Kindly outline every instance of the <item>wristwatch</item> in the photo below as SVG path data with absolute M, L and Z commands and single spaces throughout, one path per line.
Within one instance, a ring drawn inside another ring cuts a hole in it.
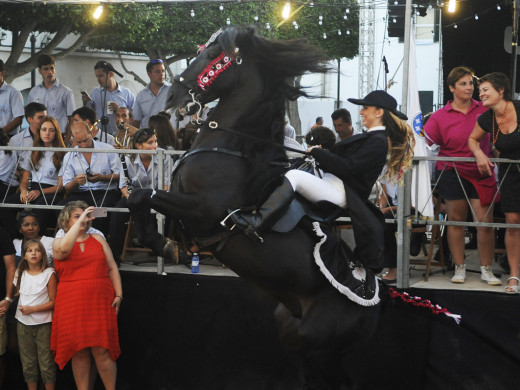
M 11 303 L 13 302 L 13 299 L 7 296 L 3 299 Z

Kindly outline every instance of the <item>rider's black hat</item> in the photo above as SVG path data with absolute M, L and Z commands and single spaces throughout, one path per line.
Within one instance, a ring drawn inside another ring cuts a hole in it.
M 397 103 L 395 99 L 390 95 L 386 92 L 381 90 L 377 90 L 371 92 L 362 99 L 356 99 L 352 98 L 346 99 L 350 102 L 354 104 L 359 105 L 374 106 L 382 108 L 387 109 L 401 119 L 406 120 L 408 119 L 405 114 L 397 110 Z

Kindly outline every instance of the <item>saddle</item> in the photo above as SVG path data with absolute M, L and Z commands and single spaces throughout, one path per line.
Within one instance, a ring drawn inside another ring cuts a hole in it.
M 314 221 L 327 224 L 331 224 L 333 221 L 342 216 L 348 216 L 347 210 L 343 209 L 336 205 L 326 201 L 322 201 L 314 204 L 309 202 L 300 195 L 296 194 L 294 199 L 286 210 L 271 228 L 271 230 L 281 233 L 285 233 L 293 230 L 304 217 Z

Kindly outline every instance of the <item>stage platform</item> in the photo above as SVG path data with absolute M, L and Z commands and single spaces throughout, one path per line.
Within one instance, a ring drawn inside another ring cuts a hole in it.
M 212 259 L 202 261 L 201 274 L 192 275 L 186 265 L 166 265 L 166 275 L 157 275 L 154 263 L 122 264 L 121 271 L 125 297 L 119 317 L 120 339 L 122 354 L 118 362 L 118 389 L 141 390 L 264 390 L 290 390 L 303 388 L 296 357 L 285 350 L 279 341 L 272 313 L 276 305 L 275 301 Z M 503 287 L 487 292 L 467 288 L 474 283 L 481 288 L 489 288 L 478 280 L 479 274 L 469 274 L 471 281 L 461 286 L 451 285 L 452 289 L 434 287 L 436 278 L 449 280 L 450 275 L 434 274 L 427 285 L 406 290 L 413 295 L 418 295 L 462 315 L 462 324 L 457 326 L 453 320 L 436 316 L 422 308 L 406 307 L 398 301 L 391 301 L 384 307 L 376 335 L 359 349 L 357 359 L 346 367 L 360 390 L 474 389 L 507 390 L 519 388 L 520 372 L 520 295 L 512 296 L 502 293 Z M 24 389 L 18 357 L 12 353 L 7 353 L 8 372 L 4 389 Z M 57 389 L 75 389 L 70 364 L 58 376 Z M 412 274 L 421 279 L 420 270 L 411 270 Z M 104 388 L 98 382 L 96 389 Z

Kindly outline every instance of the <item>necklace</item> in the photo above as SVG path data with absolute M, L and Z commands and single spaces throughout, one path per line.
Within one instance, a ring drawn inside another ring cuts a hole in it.
M 500 122 L 498 122 L 499 121 L 495 119 L 495 113 L 493 110 L 493 122 L 492 133 L 493 139 L 493 143 L 494 145 L 496 141 L 501 128 L 504 121 L 506 112 L 507 112 L 508 104 L 510 102 L 506 102 L 506 105 L 502 114 Z M 495 121 L 496 121 L 498 125 L 498 127 L 496 133 L 495 132 Z

